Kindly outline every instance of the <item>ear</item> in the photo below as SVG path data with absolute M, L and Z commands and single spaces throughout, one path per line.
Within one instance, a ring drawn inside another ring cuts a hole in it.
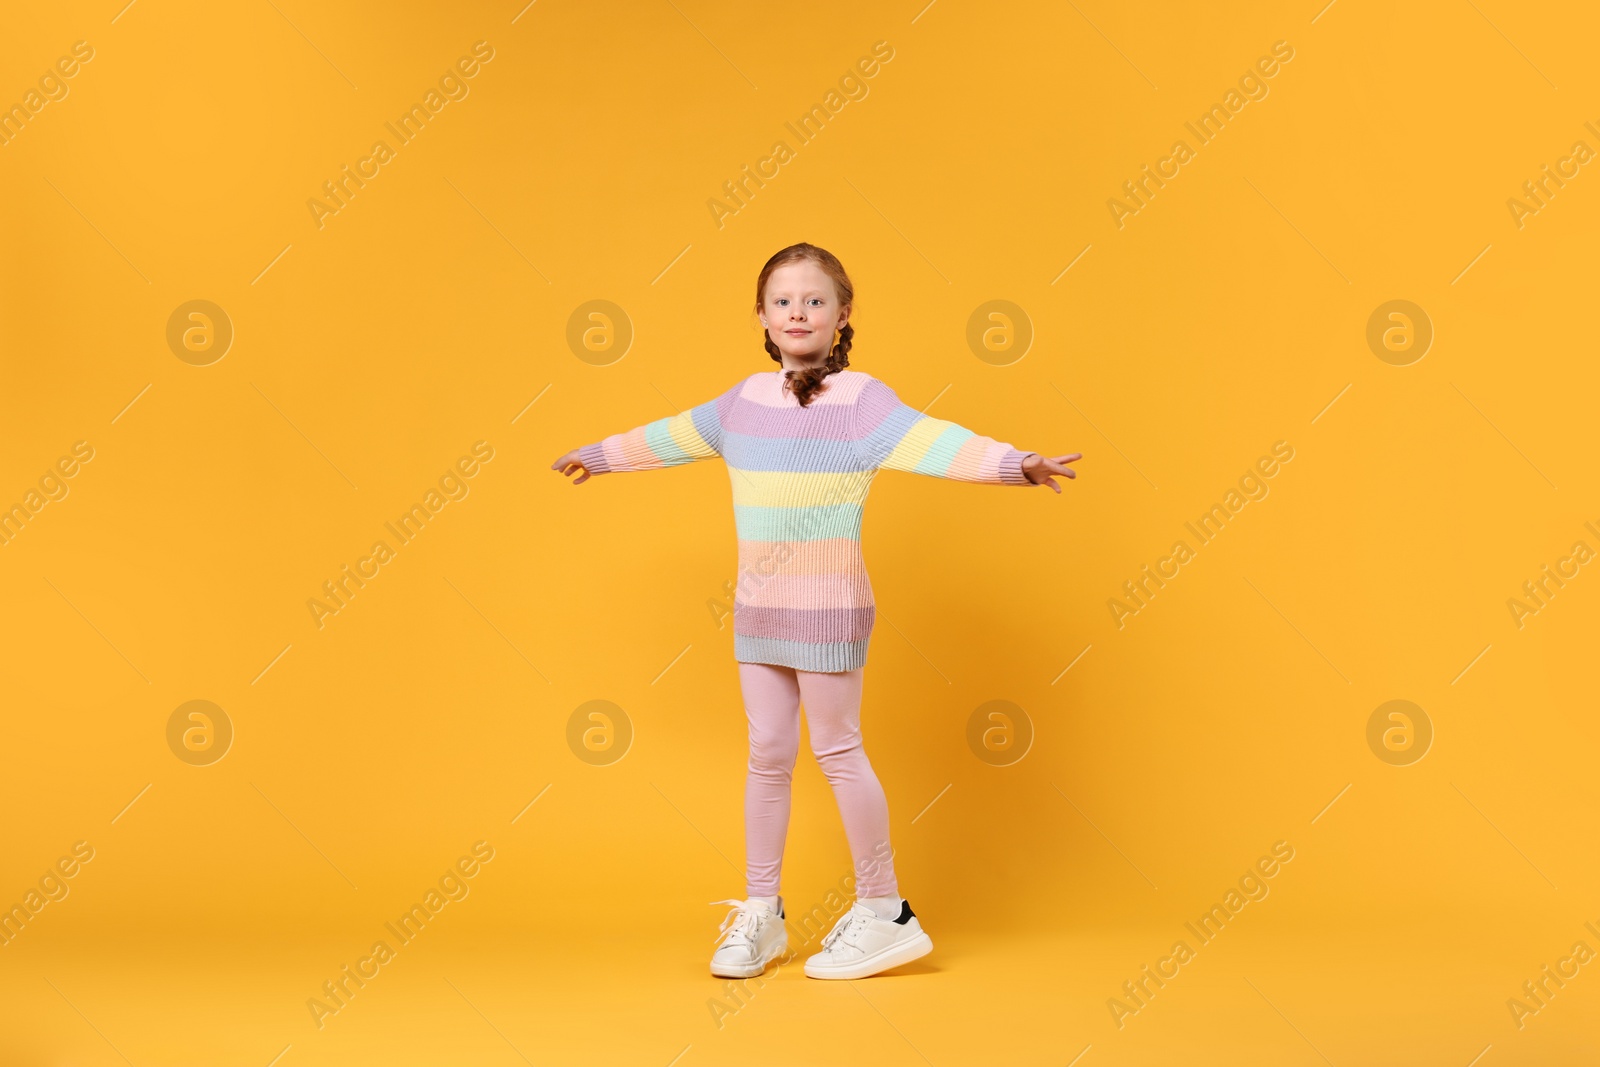
M 840 331 L 847 324 L 852 308 L 850 304 L 846 304 L 841 309 L 835 329 Z

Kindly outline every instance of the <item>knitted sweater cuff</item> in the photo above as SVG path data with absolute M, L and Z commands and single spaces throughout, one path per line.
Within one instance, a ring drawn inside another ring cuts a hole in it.
M 1022 464 L 1028 456 L 1038 454 L 1033 452 L 1024 452 L 1012 448 L 1002 456 L 999 466 L 1000 479 L 1003 484 L 1018 485 L 1035 485 L 1023 471 Z
M 590 474 L 594 475 L 610 473 L 611 468 L 605 457 L 603 447 L 599 442 L 581 447 L 578 451 L 579 460 Z

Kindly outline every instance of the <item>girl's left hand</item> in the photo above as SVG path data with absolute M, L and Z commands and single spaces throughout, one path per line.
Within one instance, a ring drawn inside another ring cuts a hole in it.
M 1050 475 L 1062 475 L 1070 479 L 1076 478 L 1076 471 L 1065 465 L 1082 458 L 1082 453 L 1077 453 L 1048 457 L 1035 453 L 1025 458 L 1022 464 L 1023 473 L 1034 484 L 1045 484 L 1060 494 L 1060 486 Z

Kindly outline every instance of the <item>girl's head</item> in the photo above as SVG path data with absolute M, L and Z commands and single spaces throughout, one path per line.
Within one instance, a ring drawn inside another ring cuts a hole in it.
M 802 406 L 807 405 L 827 376 L 846 368 L 854 329 L 848 324 L 854 289 L 840 261 L 828 251 L 807 243 L 798 243 L 778 251 L 765 264 L 758 277 L 756 309 L 766 333 L 764 347 L 774 361 L 805 365 L 805 370 L 788 370 L 785 377 Z

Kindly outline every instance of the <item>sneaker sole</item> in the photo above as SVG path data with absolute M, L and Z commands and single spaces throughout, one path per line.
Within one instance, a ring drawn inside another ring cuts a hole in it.
M 866 977 L 910 962 L 931 953 L 933 946 L 930 938 L 924 931 L 903 944 L 892 946 L 845 967 L 829 967 L 820 964 L 813 966 L 813 957 L 807 960 L 804 972 L 808 977 L 822 979 L 854 979 Z
M 709 972 L 716 977 L 744 979 L 761 975 L 772 961 L 787 954 L 787 936 L 774 944 L 772 952 L 764 959 L 758 963 L 743 965 L 719 964 L 713 961 Z

